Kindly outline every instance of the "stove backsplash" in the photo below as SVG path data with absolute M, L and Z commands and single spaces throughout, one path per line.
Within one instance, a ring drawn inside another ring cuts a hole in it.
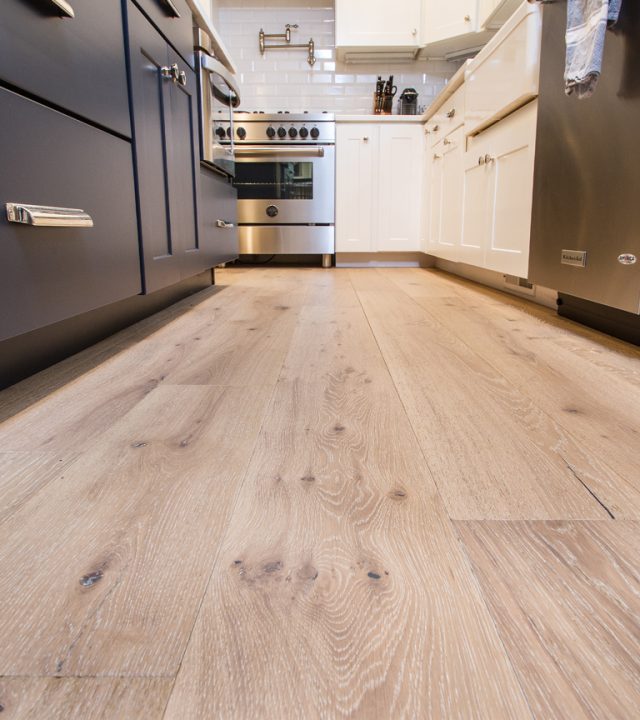
M 319 111 L 325 110 L 339 114 L 371 114 L 376 75 L 393 75 L 398 89 L 394 110 L 402 89 L 413 86 L 419 93 L 418 105 L 428 105 L 459 67 L 458 63 L 436 60 L 420 60 L 410 64 L 391 64 L 382 62 L 371 65 L 355 65 L 336 62 L 334 33 L 335 15 L 333 0 L 213 0 L 214 14 L 219 29 L 237 65 L 242 86 L 242 110 L 274 112 L 281 109 Z M 281 33 L 287 23 L 300 25 L 291 38 L 294 43 L 306 42 L 312 36 L 315 42 L 317 62 L 313 68 L 309 67 L 305 50 L 268 50 L 263 57 L 258 48 L 258 33 L 261 27 L 268 33 Z

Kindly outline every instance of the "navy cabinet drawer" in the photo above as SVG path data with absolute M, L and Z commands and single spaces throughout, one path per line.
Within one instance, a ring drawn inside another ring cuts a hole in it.
M 120 0 L 68 0 L 75 14 L 74 18 L 61 16 L 53 0 L 2 0 L 0 23 L 0 79 L 39 98 L 128 137 L 130 132 L 122 9 Z
M 141 285 L 131 146 L 129 142 L 4 89 L 0 89 L 0 156 L 3 162 L 0 177 L 0 340 L 26 332 L 139 293 Z M 92 217 L 94 226 L 79 228 L 29 226 L 8 221 L 6 203 L 14 203 L 82 209 Z
M 194 42 L 192 14 L 185 0 L 133 0 L 137 4 L 179 54 L 193 67 L 193 46 Z
M 237 202 L 237 191 L 225 178 L 202 165 L 200 171 L 199 206 L 199 237 L 201 257 L 199 259 L 202 270 L 207 268 L 236 259 L 238 255 Z

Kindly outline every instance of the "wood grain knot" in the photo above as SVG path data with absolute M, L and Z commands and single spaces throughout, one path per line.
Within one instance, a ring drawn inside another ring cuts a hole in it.
M 275 305 L 275 309 L 283 311 L 290 309 L 290 307 L 285 305 L 277 305 L 276 307 Z
M 104 576 L 103 570 L 99 570 L 86 574 L 80 580 L 80 584 L 84 587 L 91 587 L 100 581 Z
M 336 433 L 340 433 L 344 432 L 345 428 L 345 427 L 339 424 L 336 424 L 333 429 Z
M 315 482 L 316 478 L 312 475 L 306 475 L 301 478 L 301 482 L 307 483 L 311 483 Z
M 319 574 L 318 570 L 314 566 L 310 564 L 306 564 L 297 571 L 297 574 L 300 579 L 303 580 L 315 581 Z
M 131 445 L 132 448 L 140 448 L 145 447 L 149 444 L 146 442 L 139 441 L 141 442 L 136 442 Z
M 577 409 L 572 407 L 566 407 L 568 408 L 563 408 L 563 412 L 565 412 L 571 414 L 578 414 L 581 412 Z
M 388 497 L 394 500 L 400 500 L 398 501 L 404 500 L 407 496 L 407 492 L 402 489 L 394 489 L 388 493 Z
M 372 579 L 377 580 L 381 579 L 381 575 L 375 572 L 371 571 L 367 573 L 367 576 Z
M 277 561 L 267 563 L 263 567 L 263 571 L 268 574 L 272 574 L 282 569 L 282 562 Z

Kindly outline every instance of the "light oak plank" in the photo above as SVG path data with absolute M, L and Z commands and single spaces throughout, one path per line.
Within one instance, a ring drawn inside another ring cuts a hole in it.
M 176 673 L 238 489 L 246 468 L 272 388 L 262 387 L 235 388 L 159 387 L 68 468 L 64 478 L 44 486 L 31 501 L 0 526 L 0 675 L 54 674 L 59 675 L 170 675 Z
M 8 452 L 0 453 L 0 524 L 23 506 L 32 497 L 48 483 L 60 479 L 64 479 L 64 473 L 75 456 L 64 457 L 46 453 Z
M 417 718 L 526 718 L 531 717 L 453 534 L 401 404 L 362 314 L 350 309 L 332 313 L 325 308 L 304 309 L 246 479 L 169 704 L 166 718 Z
M 638 565 L 640 554 L 640 524 L 628 521 L 598 522 L 514 523 L 478 522 L 456 524 L 498 625 L 500 632 L 536 718 L 565 720 L 622 719 L 637 717 L 640 704 L 640 577 Z
M 582 485 L 555 445 L 564 441 L 562 435 L 527 396 L 477 355 L 444 324 L 440 323 L 398 289 L 358 292 L 359 296 L 450 516 L 463 519 L 502 518 L 508 519 L 605 518 L 607 514 Z
M 0 704 L 3 720 L 35 720 L 39 718 L 50 720 L 145 720 L 161 720 L 172 685 L 172 679 L 109 679 L 87 678 L 80 679 L 42 678 L 0 678 Z
M 550 341 L 536 340 L 527 326 L 531 321 L 526 315 L 512 308 L 486 307 L 470 304 L 465 300 L 429 301 L 424 309 L 457 334 L 472 351 L 482 357 L 541 409 L 557 430 L 558 441 L 549 436 L 555 450 L 616 518 L 640 518 L 640 389 L 620 380 L 611 367 L 596 366 Z

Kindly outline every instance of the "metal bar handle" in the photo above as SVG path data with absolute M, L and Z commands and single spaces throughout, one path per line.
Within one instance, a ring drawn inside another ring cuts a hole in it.
M 41 227 L 68 227 L 77 228 L 94 226 L 93 220 L 90 215 L 81 209 L 44 206 L 19 203 L 6 203 L 6 211 L 9 222 Z
M 75 13 L 71 4 L 66 0 L 50 0 L 52 4 L 56 6 L 60 12 L 61 16 L 71 18 L 75 18 Z
M 177 8 L 172 0 L 162 0 L 168 11 L 170 15 L 174 18 L 179 19 L 181 16 Z
M 245 157 L 269 157 L 282 156 L 286 157 L 290 156 L 301 157 L 324 157 L 325 151 L 323 147 L 315 147 L 311 148 L 305 147 L 276 147 L 260 148 L 235 147 L 235 155 Z
M 235 227 L 233 223 L 230 223 L 220 219 L 216 219 L 216 225 L 218 228 L 227 229 L 231 229 Z
M 241 97 L 239 87 L 235 80 L 233 74 L 229 72 L 221 62 L 210 56 L 202 53 L 201 65 L 203 69 L 208 72 L 219 76 L 231 91 L 234 97 L 230 95 L 228 99 L 222 101 L 228 101 L 233 108 L 238 107 L 241 101 Z M 216 88 L 212 85 L 215 93 Z

